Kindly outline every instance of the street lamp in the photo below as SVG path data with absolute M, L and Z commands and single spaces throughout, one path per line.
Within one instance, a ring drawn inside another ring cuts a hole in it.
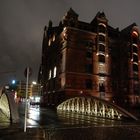
M 38 83 L 36 81 L 32 81 L 32 84 L 35 85 Z
M 15 84 L 17 82 L 14 80 L 12 80 L 12 84 Z

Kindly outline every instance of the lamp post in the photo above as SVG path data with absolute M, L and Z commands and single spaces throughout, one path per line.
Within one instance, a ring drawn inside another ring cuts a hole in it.
M 24 132 L 26 132 L 27 118 L 27 103 L 28 89 L 29 77 L 31 74 L 31 68 L 27 67 L 25 70 L 24 75 L 25 73 L 26 81 L 26 91 L 25 104 L 25 114 L 24 127 Z

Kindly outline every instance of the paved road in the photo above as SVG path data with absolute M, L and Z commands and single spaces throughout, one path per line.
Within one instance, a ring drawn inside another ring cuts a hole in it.
M 138 120 L 137 122 L 135 121 L 130 120 L 124 121 L 118 121 L 107 119 L 100 118 L 89 116 L 79 114 L 69 113 L 56 112 L 55 110 L 52 110 L 48 108 L 41 108 L 37 106 L 32 106 L 28 105 L 27 125 L 27 127 L 33 128 L 32 127 L 48 128 L 52 127 L 56 128 L 79 127 L 101 126 L 105 126 L 109 127 L 116 126 L 126 126 L 130 125 L 135 126 L 140 126 L 140 122 Z M 20 123 L 23 127 L 24 123 L 24 104 L 22 104 L 19 106 L 20 118 Z
M 27 125 L 27 132 L 25 133 L 23 132 L 24 118 L 24 104 L 20 104 L 19 108 L 20 118 L 20 126 L 18 125 L 12 125 L 11 127 L 3 129 L 0 129 L 0 140 L 10 140 L 11 138 L 15 140 L 32 140 L 30 139 L 39 140 L 54 140 L 52 139 L 59 140 L 111 140 L 125 140 L 123 139 L 132 140 L 140 140 L 140 122 L 132 121 L 114 121 L 112 120 L 93 117 L 81 115 L 76 115 L 72 113 L 68 113 L 64 114 L 47 108 L 47 109 L 36 107 L 38 106 L 28 106 Z

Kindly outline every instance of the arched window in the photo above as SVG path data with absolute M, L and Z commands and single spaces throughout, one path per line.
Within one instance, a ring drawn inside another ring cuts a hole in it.
M 138 56 L 134 54 L 133 55 L 133 62 L 138 62 Z
M 105 42 L 105 36 L 104 36 L 100 34 L 99 37 L 99 41 Z
M 137 53 L 138 51 L 137 47 L 133 45 L 133 53 Z
M 99 32 L 105 33 L 106 31 L 106 25 L 103 23 L 99 23 Z
M 106 28 L 104 26 L 100 25 L 99 28 L 99 32 L 105 33 L 106 32 Z
M 136 44 L 138 43 L 138 38 L 136 37 L 132 37 L 132 42 Z
M 105 56 L 100 54 L 99 53 L 98 58 L 99 62 L 105 63 Z
M 133 71 L 138 72 L 138 65 L 137 64 L 133 64 Z
M 105 52 L 105 46 L 103 44 L 99 44 L 99 51 L 104 52 Z

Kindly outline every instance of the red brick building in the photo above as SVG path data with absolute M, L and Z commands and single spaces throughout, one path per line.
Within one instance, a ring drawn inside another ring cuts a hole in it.
M 42 50 L 42 61 L 40 67 L 38 78 L 39 83 L 42 85 L 43 97 L 44 102 L 48 105 L 56 105 L 65 100 L 72 97 L 84 95 L 90 95 L 102 98 L 118 104 L 127 103 L 133 103 L 140 102 L 139 95 L 140 97 L 140 57 L 139 32 L 136 24 L 135 23 L 131 25 L 120 31 L 118 28 L 116 29 L 108 25 L 108 20 L 103 12 L 98 12 L 94 19 L 89 23 L 83 22 L 78 20 L 78 16 L 71 8 L 64 16 L 62 20 L 58 26 L 54 27 L 53 28 L 51 20 L 47 28 L 45 25 L 44 32 Z

